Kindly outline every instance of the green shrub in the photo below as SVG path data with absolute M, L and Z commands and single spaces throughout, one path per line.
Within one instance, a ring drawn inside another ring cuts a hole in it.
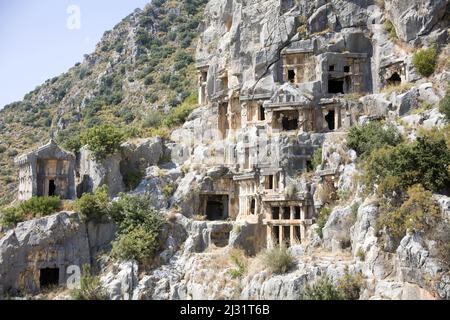
M 302 296 L 302 300 L 355 300 L 359 299 L 361 290 L 363 283 L 363 279 L 361 274 L 351 275 L 346 269 L 344 276 L 337 281 L 337 285 L 334 285 L 328 276 L 324 276 L 318 279 L 311 285 L 307 285 Z
M 439 111 L 443 114 L 444 114 L 447 120 L 450 120 L 450 90 L 449 90 L 444 97 L 440 102 L 439 107 Z M 1 154 L 1 150 L 0 152 Z
M 163 193 L 166 199 L 168 199 L 173 195 L 174 191 L 174 185 L 170 183 L 168 184 L 166 184 L 163 188 Z
M 413 63 L 415 67 L 419 74 L 425 77 L 429 77 L 434 73 L 437 62 L 437 53 L 435 48 L 430 48 L 428 49 L 422 49 L 416 52 L 413 56 Z
M 113 242 L 112 256 L 119 260 L 136 260 L 141 263 L 144 264 L 151 260 L 158 247 L 157 235 L 153 233 L 147 232 L 143 226 L 138 226 L 129 232 L 124 234 L 121 234 L 117 240 Z
M 361 248 L 359 248 L 356 254 L 360 261 L 365 261 L 365 257 L 366 257 L 364 250 Z
M 91 266 L 87 264 L 83 266 L 80 282 L 80 287 L 71 291 L 71 297 L 75 300 L 105 300 L 108 298 L 106 292 L 102 286 L 101 282 L 98 276 L 93 276 L 91 273 Z
M 338 290 L 329 278 L 325 276 L 318 279 L 311 285 L 308 284 L 305 288 L 302 298 L 304 300 L 343 300 Z
M 387 32 L 390 40 L 394 40 L 398 38 L 397 35 L 395 27 L 392 22 L 391 20 L 387 19 L 386 20 L 384 24 L 385 31 Z
M 20 203 L 14 207 L 5 208 L 1 210 L 0 221 L 0 225 L 7 227 L 12 227 L 19 223 L 24 221 L 28 219 L 38 218 L 50 215 L 57 212 L 61 210 L 62 203 L 59 197 L 34 197 L 26 201 Z
M 350 274 L 346 269 L 344 276 L 339 279 L 337 286 L 337 290 L 341 299 L 346 300 L 358 300 L 360 296 L 361 291 L 363 284 L 363 279 L 362 274 L 358 273 L 354 275 Z
M 8 208 L 5 208 L 0 210 L 0 225 L 7 228 L 16 226 L 17 224 L 26 220 L 26 218 L 22 211 L 20 210 L 16 207 L 12 207 Z
M 120 234 L 128 233 L 138 226 L 141 226 L 150 233 L 158 234 L 164 224 L 164 220 L 160 212 L 156 210 L 152 207 L 152 200 L 150 195 L 138 195 L 136 196 L 121 194 L 117 200 L 112 203 L 111 208 L 111 216 L 116 223 Z
M 144 84 L 148 86 L 149 85 L 150 85 L 154 83 L 154 79 L 151 75 L 147 75 L 149 76 L 146 76 L 144 80 Z
M 286 273 L 292 266 L 294 261 L 293 257 L 288 250 L 288 249 L 283 246 L 275 247 L 271 249 L 267 250 L 263 253 L 263 263 L 271 272 L 276 273 Z
M 417 232 L 426 232 L 433 228 L 441 218 L 440 209 L 438 205 L 432 196 L 432 192 L 426 190 L 420 185 L 415 185 L 408 189 L 406 201 L 398 208 L 386 207 L 382 210 L 377 222 L 379 230 L 380 229 L 385 227 L 389 233 L 395 240 L 399 240 L 406 235 L 407 230 L 413 230 Z
M 355 150 L 360 157 L 365 158 L 369 156 L 373 150 L 377 149 L 384 146 L 395 146 L 402 141 L 401 135 L 395 126 L 391 124 L 384 126 L 379 122 L 371 122 L 359 127 L 355 126 L 350 129 L 347 138 L 347 144 L 348 148 Z
M 129 170 L 123 177 L 123 181 L 127 190 L 134 190 L 140 183 L 142 179 L 143 175 L 143 173 L 139 170 Z
M 77 199 L 74 205 L 74 209 L 79 213 L 84 221 L 93 221 L 100 222 L 110 215 L 109 206 L 109 201 L 108 188 L 105 184 L 93 192 L 95 194 L 84 193 L 81 198 Z
M 318 227 L 316 229 L 317 234 L 322 238 L 323 236 L 323 228 L 328 220 L 329 217 L 332 211 L 329 207 L 323 207 L 320 211 L 317 218 L 317 222 L 316 223 Z
M 151 207 L 151 197 L 148 195 L 142 195 L 134 196 L 121 194 L 118 200 L 112 203 L 111 208 L 111 215 L 116 223 L 119 235 L 118 240 L 113 243 L 113 249 L 112 254 L 114 258 L 123 260 L 134 259 L 143 264 L 149 262 L 152 258 L 159 246 L 158 237 L 161 231 L 165 221 L 160 212 Z
M 158 110 L 151 109 L 153 110 L 148 111 L 144 119 L 143 118 L 142 126 L 145 128 L 155 128 L 159 126 L 162 122 L 164 117 L 162 113 Z
M 450 152 L 444 139 L 438 137 L 428 136 L 418 137 L 414 143 L 402 143 L 394 147 L 387 147 L 379 149 L 372 153 L 367 162 L 365 168 L 366 174 L 364 178 L 366 187 L 371 191 L 377 185 L 387 190 L 398 192 L 398 190 L 402 191 L 415 184 L 421 184 L 427 189 L 433 191 L 438 191 L 449 186 L 450 182 L 450 176 L 447 169 L 450 162 Z
M 247 271 L 247 267 L 243 260 L 243 257 L 242 252 L 237 251 L 233 251 L 230 255 L 231 260 L 235 266 L 235 268 L 229 270 L 229 275 L 233 278 L 240 278 L 244 276 L 245 275 Z
M 63 139 L 58 139 L 58 141 L 63 140 L 62 147 L 63 145 L 63 148 L 74 153 L 78 153 L 82 146 L 81 142 L 81 138 L 79 133 L 75 133 L 68 137 L 66 137 Z
M 81 138 L 81 142 L 85 145 L 87 145 L 88 149 L 93 152 L 96 158 L 102 159 L 119 151 L 121 145 L 124 140 L 125 136 L 124 132 L 120 128 L 110 125 L 98 125 L 89 129 L 82 134 Z
M 315 150 L 312 158 L 311 163 L 312 168 L 309 168 L 313 171 L 316 170 L 317 167 L 322 164 L 322 148 L 320 148 Z
M 172 109 L 162 122 L 164 126 L 171 127 L 176 126 L 184 123 L 187 118 L 192 111 L 196 108 L 197 104 L 197 98 L 196 94 L 191 94 L 181 105 Z
M 19 209 L 24 216 L 35 218 L 36 217 L 42 217 L 47 216 L 59 211 L 61 208 L 61 201 L 59 197 L 54 196 L 50 197 L 34 197 L 30 199 L 19 204 Z

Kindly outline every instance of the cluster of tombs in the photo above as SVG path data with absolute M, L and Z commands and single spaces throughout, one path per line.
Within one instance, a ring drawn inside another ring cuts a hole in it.
M 260 155 L 270 149 L 270 144 L 277 135 L 296 137 L 301 133 L 322 133 L 335 132 L 349 127 L 357 121 L 353 111 L 348 109 L 348 104 L 343 104 L 341 95 L 350 94 L 364 94 L 374 92 L 371 65 L 371 57 L 366 53 L 329 53 L 315 54 L 312 48 L 290 46 L 281 52 L 281 60 L 273 67 L 275 81 L 278 85 L 276 91 L 244 94 L 234 88 L 228 88 L 228 79 L 226 70 L 218 71 L 202 61 L 198 61 L 199 85 L 199 105 L 209 105 L 217 111 L 217 126 L 219 138 L 228 141 L 244 140 L 242 144 L 230 142 L 232 151 L 225 152 L 225 164 L 230 170 L 229 176 L 218 182 L 213 191 L 202 192 L 200 211 L 209 220 L 242 220 L 263 226 L 266 230 L 263 235 L 267 247 L 279 245 L 291 246 L 304 241 L 308 227 L 314 223 L 316 218 L 316 210 L 309 186 L 294 192 L 289 192 L 292 187 L 292 177 L 306 170 L 317 146 L 299 144 L 297 140 L 292 146 L 298 150 L 290 155 L 289 161 L 283 161 L 279 158 L 266 162 L 259 160 Z M 405 80 L 405 64 L 400 59 L 380 67 L 378 82 L 383 86 L 398 85 Z M 246 143 L 246 133 L 252 128 L 257 130 L 259 136 L 267 136 L 265 150 L 253 146 L 255 142 Z M 213 74 L 208 74 L 209 70 L 214 70 Z
M 239 90 L 230 89 L 226 70 L 211 72 L 208 64 L 198 61 L 199 104 L 213 108 L 217 118 L 217 130 L 220 140 L 227 141 L 223 165 L 229 169 L 227 176 L 216 180 L 211 190 L 202 190 L 199 212 L 209 220 L 243 220 L 263 226 L 267 229 L 264 236 L 267 247 L 284 244 L 290 246 L 304 241 L 307 229 L 315 221 L 315 208 L 308 185 L 300 190 L 289 190 L 298 188 L 292 178 L 302 172 L 309 166 L 315 150 L 320 145 L 304 144 L 295 139 L 299 133 L 321 133 L 334 132 L 352 125 L 356 120 L 354 114 L 341 101 L 339 94 L 372 92 L 370 57 L 363 53 L 326 53 L 315 55 L 311 48 L 290 46 L 282 51 L 281 60 L 275 67 L 274 77 L 278 85 L 276 91 L 241 94 Z M 33 152 L 17 157 L 16 163 L 19 167 L 19 200 L 26 200 L 34 196 L 58 196 L 64 199 L 74 199 L 81 194 L 76 186 L 84 183 L 75 170 L 76 160 L 74 155 L 61 149 L 53 140 Z M 379 76 L 384 85 L 397 85 L 405 79 L 405 69 L 403 61 L 395 61 L 382 67 Z M 280 136 L 293 137 L 296 143 L 280 144 Z M 260 145 L 248 133 L 252 131 L 264 145 Z

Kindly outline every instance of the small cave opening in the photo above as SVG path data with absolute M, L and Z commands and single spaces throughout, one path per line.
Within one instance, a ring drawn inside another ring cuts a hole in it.
M 330 130 L 335 130 L 335 111 L 333 110 L 329 110 L 328 114 L 325 116 L 325 120 L 327 123 L 329 131 Z
M 344 81 L 341 79 L 329 79 L 328 84 L 328 93 L 332 94 L 336 94 L 339 93 L 344 94 Z
M 59 268 L 42 268 L 44 269 L 40 269 L 40 277 L 39 275 L 40 287 L 41 289 L 56 286 L 60 285 L 59 284 Z
M 207 220 L 211 221 L 222 220 L 226 220 L 228 217 L 228 196 L 224 195 L 220 195 L 216 196 L 208 196 L 207 199 L 206 206 L 206 210 L 205 215 L 206 213 Z
M 396 72 L 394 72 L 391 77 L 387 79 L 387 84 L 390 85 L 397 86 L 401 84 L 401 79 L 400 75 Z
M 292 83 L 296 82 L 295 81 L 296 74 L 294 70 L 288 70 L 288 81 Z
M 330 65 L 329 67 L 329 71 L 333 72 L 334 70 L 335 72 L 335 65 Z
M 224 228 L 212 231 L 210 235 L 211 242 L 217 247 L 222 248 L 227 246 L 229 242 L 230 234 L 232 230 L 232 226 L 226 226 Z
M 351 71 L 350 66 L 344 66 L 344 72 L 346 73 L 350 73 L 350 69 Z
M 55 196 L 56 194 L 56 187 L 55 180 L 49 180 L 48 191 L 48 196 Z
M 298 128 L 298 118 L 294 118 L 284 117 L 282 119 L 282 127 L 284 131 L 290 131 L 297 130 Z

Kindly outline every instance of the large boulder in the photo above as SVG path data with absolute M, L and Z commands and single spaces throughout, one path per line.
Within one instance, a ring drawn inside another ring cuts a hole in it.
M 337 251 L 350 246 L 350 229 L 355 222 L 356 217 L 355 217 L 351 206 L 344 207 L 340 207 L 333 209 L 328 220 L 325 225 L 323 229 L 323 237 L 324 245 L 328 250 Z
M 372 117 L 385 117 L 388 115 L 388 111 L 392 109 L 392 103 L 386 99 L 384 94 L 375 94 L 371 95 L 366 95 L 359 100 L 363 103 L 365 114 Z
M 126 262 L 119 263 L 112 265 L 111 269 L 106 275 L 102 276 L 100 280 L 108 295 L 111 300 L 130 300 L 132 296 L 134 288 L 138 285 L 138 266 L 137 262 L 133 261 L 124 261 Z
M 103 185 L 108 185 L 110 196 L 114 196 L 125 190 L 123 179 L 120 168 L 120 163 L 122 159 L 121 154 L 117 152 L 116 154 L 109 156 L 104 159 L 97 159 L 92 152 L 87 149 L 87 146 L 80 149 L 79 164 L 79 173 L 81 181 L 77 186 L 77 192 L 78 196 L 85 192 L 90 192 L 94 191 L 99 187 Z
M 121 147 L 122 151 L 122 164 L 121 162 L 122 173 L 125 173 L 131 170 L 141 170 L 154 165 L 158 164 L 163 155 L 163 143 L 161 137 L 154 137 L 156 138 L 142 139 L 138 140 L 124 143 Z
M 19 223 L 16 228 L 9 231 L 0 241 L 0 294 L 10 293 L 15 295 L 19 292 L 35 294 L 45 287 L 52 285 L 64 285 L 70 275 L 67 268 L 74 266 L 81 269 L 83 265 L 91 263 L 90 243 L 87 232 L 86 226 L 80 219 L 78 213 L 62 212 L 46 217 Z

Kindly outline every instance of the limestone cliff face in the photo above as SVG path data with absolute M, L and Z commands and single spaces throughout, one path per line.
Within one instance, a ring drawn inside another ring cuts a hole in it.
M 149 193 L 154 197 L 153 205 L 172 217 L 161 235 L 162 247 L 151 270 L 141 268 L 135 261 L 118 262 L 101 269 L 102 282 L 112 299 L 300 299 L 307 286 L 326 274 L 335 284 L 345 273 L 362 274 L 364 284 L 360 299 L 450 299 L 449 269 L 438 257 L 432 241 L 419 233 L 409 232 L 395 248 L 388 238 L 382 238 L 377 230 L 380 209 L 377 199 L 363 193 L 358 178 L 361 173 L 356 152 L 347 148 L 346 137 L 348 128 L 378 119 L 390 121 L 412 141 L 423 128 L 443 127 L 446 123 L 437 106 L 446 89 L 450 74 L 444 67 L 426 80 L 417 74 L 412 63 L 412 49 L 434 43 L 448 53 L 447 36 L 448 21 L 445 1 L 297 0 L 212 0 L 207 3 L 201 24 L 196 54 L 197 77 L 191 80 L 198 84 L 199 107 L 193 111 L 182 126 L 173 131 L 169 142 L 158 139 L 124 144 L 122 155 L 108 159 L 105 163 L 94 163 L 87 158 L 83 160 L 83 174 L 90 178 L 92 190 L 102 183 L 110 184 L 117 193 L 124 188 L 118 183 L 127 170 L 138 165 L 146 167 L 143 179 L 132 194 Z M 286 274 L 273 274 L 265 269 L 258 256 L 261 251 L 279 244 L 288 245 L 295 262 Z M 237 267 L 230 257 L 235 249 L 243 250 L 248 270 L 240 277 L 233 277 L 230 272 Z M 334 197 L 336 204 L 323 226 L 318 225 L 318 211 Z M 442 195 L 435 195 L 447 225 L 450 199 Z M 13 283 L 16 275 L 9 271 L 6 258 L 1 258 L 0 269 Z M 400 40 L 392 39 L 386 30 L 386 20 L 391 21 Z M 0 242 L 12 241 L 23 225 L 8 233 Z M 10 249 L 0 246 L 0 257 L 6 257 Z M 25 246 L 15 243 L 12 249 L 18 252 Z M 418 108 L 426 102 L 432 107 L 424 110 Z M 393 85 L 399 85 L 392 90 L 382 90 Z M 315 152 L 322 149 L 321 160 Z M 174 191 L 167 195 L 167 185 Z M 69 237 L 61 243 L 71 244 Z M 85 249 L 82 256 L 90 256 Z

